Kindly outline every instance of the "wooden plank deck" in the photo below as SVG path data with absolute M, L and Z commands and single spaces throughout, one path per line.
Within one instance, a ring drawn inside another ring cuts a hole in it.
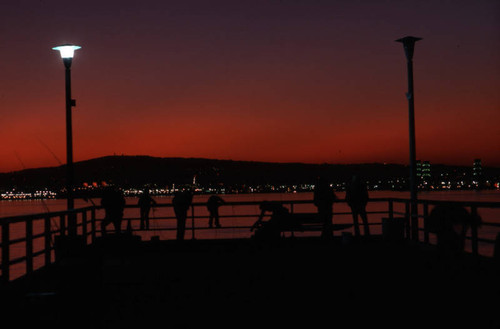
M 378 326 L 404 328 L 420 325 L 424 327 L 457 328 L 467 324 L 472 328 L 497 328 L 500 290 L 498 272 L 486 258 L 476 262 L 465 256 L 459 261 L 441 260 L 434 250 L 405 241 L 387 242 L 378 237 L 354 239 L 345 244 L 339 236 L 330 241 L 313 238 L 288 238 L 275 243 L 256 243 L 250 240 L 149 241 L 110 236 L 28 277 L 13 283 L 10 288 L 2 291 L 2 321 L 13 320 L 20 326 L 46 323 L 54 327 L 110 328 L 155 327 L 179 328 L 218 327 L 285 327 L 290 325 L 317 328 L 326 326 L 353 327 Z

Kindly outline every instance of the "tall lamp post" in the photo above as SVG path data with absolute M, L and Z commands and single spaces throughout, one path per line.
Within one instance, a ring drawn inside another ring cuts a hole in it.
M 413 240 L 418 240 L 418 219 L 417 188 L 416 161 L 415 130 L 414 107 L 413 73 L 413 60 L 412 62 L 415 42 L 422 39 L 412 36 L 408 36 L 395 41 L 403 44 L 403 45 L 407 61 L 408 81 L 408 91 L 406 94 L 409 106 L 409 139 L 410 161 L 410 193 L 411 203 L 410 207 L 411 221 L 411 236 Z
M 67 164 L 66 191 L 67 189 L 67 209 L 69 210 L 74 209 L 73 187 L 74 183 L 73 153 L 72 138 L 72 109 L 76 104 L 75 100 L 72 99 L 71 94 L 71 66 L 74 55 L 74 51 L 82 47 L 69 44 L 65 44 L 60 46 L 54 47 L 51 49 L 59 51 L 65 67 L 66 113 L 66 142 Z M 72 236 L 77 234 L 76 216 L 68 214 L 68 234 Z

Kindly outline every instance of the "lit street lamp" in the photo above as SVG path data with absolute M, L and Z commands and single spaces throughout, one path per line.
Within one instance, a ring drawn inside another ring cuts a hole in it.
M 71 97 L 71 67 L 74 51 L 82 47 L 69 44 L 65 44 L 51 49 L 59 51 L 65 67 L 66 105 L 66 138 L 67 160 L 67 176 L 66 180 L 67 200 L 67 210 L 74 209 L 73 189 L 74 181 L 73 156 L 72 135 L 72 108 L 76 105 L 75 101 Z M 76 226 L 76 216 L 68 214 L 68 235 L 76 235 L 77 231 Z
M 421 40 L 421 38 L 408 36 L 395 41 L 403 44 L 404 49 L 407 60 L 408 82 L 408 91 L 406 94 L 409 105 L 409 139 L 410 161 L 410 193 L 411 203 L 410 207 L 411 219 L 411 224 L 412 240 L 418 240 L 418 217 L 417 190 L 416 159 L 415 132 L 414 105 L 413 74 L 413 64 L 412 60 L 414 51 L 415 42 Z

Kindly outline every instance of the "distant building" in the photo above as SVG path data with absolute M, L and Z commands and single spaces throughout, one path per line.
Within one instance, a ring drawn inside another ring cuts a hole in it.
M 431 181 L 431 168 L 430 163 L 429 161 L 425 161 L 417 160 L 416 163 L 416 169 L 417 177 L 419 184 L 420 187 L 426 187 Z
M 422 176 L 422 179 L 426 184 L 430 182 L 431 178 L 431 166 L 429 161 L 424 161 L 422 164 L 421 172 Z
M 482 166 L 481 159 L 475 159 L 473 163 L 472 174 L 472 180 L 473 186 L 478 187 L 482 184 L 483 173 L 482 172 Z
M 473 175 L 474 177 L 478 177 L 482 176 L 482 168 L 481 159 L 475 159 L 473 163 Z

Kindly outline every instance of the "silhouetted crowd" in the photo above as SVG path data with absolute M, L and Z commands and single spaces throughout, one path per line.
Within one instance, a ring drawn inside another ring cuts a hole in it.
M 281 203 L 264 201 L 260 206 L 261 213 L 259 218 L 250 230 L 255 230 L 256 236 L 261 239 L 279 239 L 283 230 L 300 230 L 300 224 L 294 216 L 290 216 L 289 211 Z M 321 237 L 330 240 L 333 236 L 333 226 L 332 222 L 333 212 L 333 205 L 338 199 L 332 187 L 325 178 L 319 177 L 316 183 L 313 196 L 313 202 L 317 209 L 317 220 L 322 224 Z M 358 216 L 362 218 L 365 235 L 369 235 L 369 227 L 365 208 L 368 201 L 368 194 L 366 186 L 357 176 L 353 176 L 352 181 L 348 184 L 346 192 L 346 201 L 352 210 L 354 231 L 356 236 L 360 235 Z M 108 187 L 104 192 L 101 200 L 101 204 L 105 211 L 105 216 L 101 224 L 101 229 L 103 236 L 107 233 L 106 228 L 109 224 L 113 224 L 115 233 L 120 233 L 125 205 L 125 199 L 121 190 L 114 187 Z M 175 193 L 172 200 L 172 204 L 177 223 L 176 240 L 184 240 L 188 213 L 193 201 L 193 189 L 187 188 Z M 150 222 L 149 218 L 150 212 L 157 204 L 150 194 L 149 189 L 145 189 L 139 198 L 138 203 L 140 211 L 140 230 L 150 230 Z M 216 195 L 211 195 L 208 199 L 206 206 L 209 213 L 209 219 L 208 224 L 209 228 L 221 228 L 219 212 L 219 207 L 225 204 L 224 200 Z M 269 211 L 272 215 L 268 223 L 262 220 Z
M 438 250 L 444 255 L 451 257 L 461 253 L 464 249 L 467 230 L 471 227 L 476 227 L 480 225 L 481 217 L 471 215 L 464 207 L 450 203 L 441 203 L 433 208 L 426 220 L 428 220 L 427 231 L 436 234 Z M 299 215 L 294 215 L 280 202 L 263 201 L 259 207 L 261 212 L 258 219 L 251 228 L 256 240 L 274 241 L 280 239 L 285 231 L 301 231 L 303 227 Z M 313 194 L 313 203 L 317 209 L 315 221 L 321 225 L 321 237 L 327 240 L 332 239 L 335 225 L 333 223 L 333 206 L 336 201 L 340 201 L 336 195 L 330 183 L 323 177 L 318 177 Z M 361 236 L 360 226 L 358 217 L 361 217 L 364 236 L 370 236 L 370 231 L 366 208 L 369 198 L 367 186 L 358 175 L 354 175 L 346 185 L 345 201 L 351 209 L 353 221 L 352 227 L 356 237 Z M 102 235 L 107 235 L 106 228 L 109 224 L 113 224 L 115 233 L 120 234 L 125 205 L 125 199 L 121 190 L 114 187 L 108 187 L 103 193 L 101 204 L 106 213 L 101 223 Z M 177 223 L 176 239 L 180 241 L 184 240 L 188 213 L 193 201 L 193 190 L 189 188 L 176 192 L 172 200 L 172 204 Z M 157 204 L 150 194 L 148 189 L 145 189 L 139 199 L 138 204 L 140 211 L 140 230 L 150 230 L 149 216 L 150 212 Z M 208 228 L 221 228 L 219 208 L 226 203 L 222 198 L 216 195 L 211 195 L 206 204 L 209 215 Z M 269 220 L 263 220 L 270 213 Z M 345 225 L 338 229 L 346 229 Z

